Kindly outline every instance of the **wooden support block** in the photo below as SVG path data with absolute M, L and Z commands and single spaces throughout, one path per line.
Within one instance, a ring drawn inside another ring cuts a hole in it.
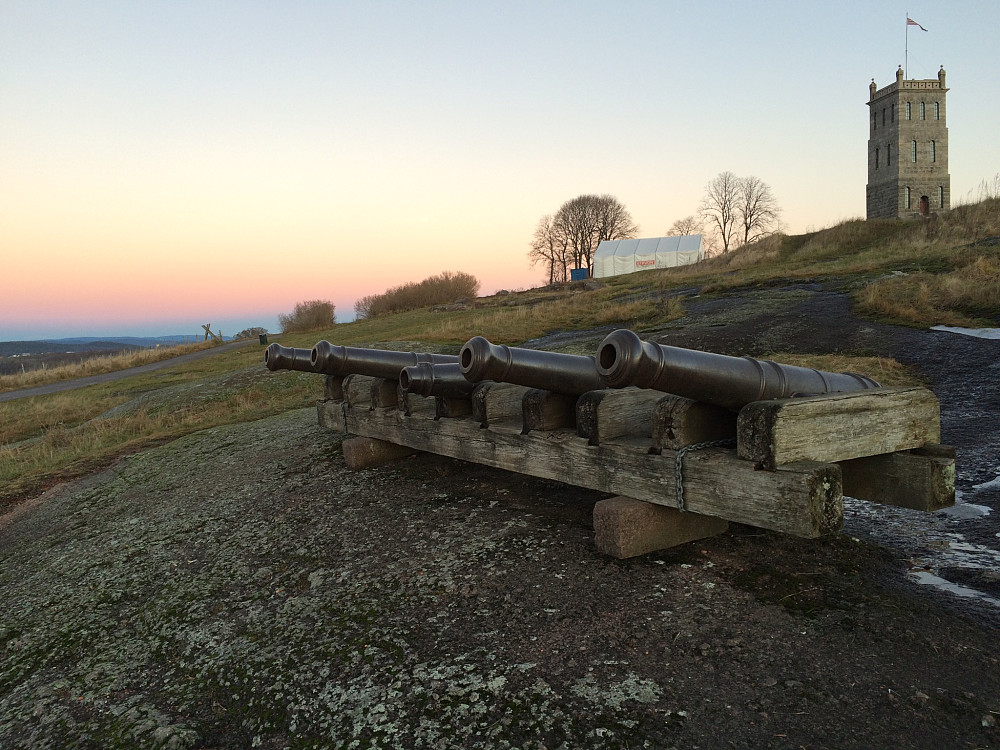
M 845 494 L 868 501 L 925 511 L 933 511 L 955 505 L 955 465 L 954 450 L 948 446 L 932 445 L 925 448 L 849 460 L 841 462 Z
M 575 426 L 575 417 L 577 396 L 565 394 L 539 389 L 531 389 L 525 393 L 522 399 L 522 432 L 527 433 L 533 430 L 551 430 Z
M 669 395 L 660 399 L 652 409 L 652 446 L 654 451 L 671 450 L 675 451 L 689 445 L 710 441 L 736 438 L 737 417 L 735 413 L 725 408 L 674 395 Z
M 435 418 L 449 418 L 447 419 L 469 417 L 472 413 L 472 400 L 468 398 L 450 397 L 436 397 Z
M 342 447 L 347 467 L 352 470 L 358 470 L 380 466 L 419 452 L 418 450 L 371 437 L 353 437 L 343 441 Z
M 665 397 L 660 391 L 631 388 L 588 391 L 578 399 L 576 411 L 576 427 L 578 436 L 587 438 L 590 445 L 597 445 L 626 435 L 650 439 L 652 432 L 652 412 L 655 404 Z
M 335 400 L 340 401 L 344 399 L 344 395 L 343 386 L 344 376 L 332 375 L 326 375 L 324 383 L 324 398 L 328 400 Z
M 372 388 L 375 378 L 356 374 L 352 374 L 345 377 L 343 383 L 344 395 L 344 399 L 351 409 L 359 409 L 370 410 L 372 407 Z
M 803 460 L 834 462 L 910 449 L 940 441 L 940 412 L 937 398 L 927 389 L 916 387 L 900 387 L 799 398 L 754 402 L 745 406 L 739 413 L 737 429 L 738 455 L 764 469 L 773 471 L 778 465 Z
M 399 384 L 397 379 L 374 378 L 371 387 L 371 408 L 399 408 L 398 394 L 399 392 Z
M 344 402 L 332 400 L 317 401 L 318 420 L 318 424 L 322 427 L 341 433 L 345 432 L 345 425 L 343 415 L 343 410 Z
M 667 451 L 655 456 L 627 441 L 591 446 L 571 429 L 523 434 L 511 430 L 481 429 L 476 420 L 432 420 L 408 418 L 399 410 L 383 409 L 368 411 L 349 409 L 346 416 L 348 431 L 451 457 L 667 506 L 676 506 L 674 471 L 675 452 Z M 687 453 L 682 461 L 685 508 L 690 511 L 807 538 L 838 532 L 843 522 L 841 469 L 835 463 L 799 462 L 779 467 L 775 472 L 755 471 L 752 463 L 738 459 L 732 449 L 710 448 Z
M 518 385 L 506 383 L 484 382 L 473 391 L 472 401 L 473 419 L 483 427 L 516 429 L 519 433 L 522 426 L 522 401 L 524 394 L 531 389 Z
M 629 558 L 672 547 L 725 532 L 728 528 L 728 520 L 692 513 L 685 513 L 670 507 L 657 505 L 627 497 L 617 496 L 597 502 L 593 514 L 596 546 L 599 552 L 620 559 Z
M 432 397 L 426 397 L 415 394 L 400 391 L 398 398 L 400 411 L 409 416 L 434 418 L 436 415 L 436 400 Z

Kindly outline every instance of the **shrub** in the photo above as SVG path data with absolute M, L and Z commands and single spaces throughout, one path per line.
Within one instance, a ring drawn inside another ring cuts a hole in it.
M 252 327 L 243 330 L 235 335 L 235 340 L 251 339 L 259 336 L 268 334 L 268 329 L 261 327 Z
M 355 313 L 359 319 L 372 319 L 378 316 L 442 304 L 450 303 L 460 299 L 474 298 L 478 295 L 480 283 L 476 277 L 464 272 L 445 272 L 418 282 L 411 282 L 392 288 L 381 294 L 362 297 L 355 304 Z
M 283 333 L 304 332 L 327 328 L 335 323 L 335 307 L 332 302 L 324 300 L 312 300 L 296 304 L 292 314 L 279 314 L 278 319 Z

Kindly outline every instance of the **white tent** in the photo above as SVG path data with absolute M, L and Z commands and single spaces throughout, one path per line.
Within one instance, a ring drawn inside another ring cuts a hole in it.
M 702 234 L 666 237 L 604 241 L 599 244 L 593 259 L 593 277 L 599 278 L 619 275 L 652 268 L 668 268 L 694 263 L 703 259 Z

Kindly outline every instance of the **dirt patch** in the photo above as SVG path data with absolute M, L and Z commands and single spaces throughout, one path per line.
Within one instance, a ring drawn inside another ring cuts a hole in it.
M 994 642 L 1000 629 L 982 608 L 959 607 L 908 578 L 910 548 L 857 532 L 806 542 L 741 526 L 717 538 L 624 562 L 595 552 L 590 513 L 600 494 L 430 455 L 415 456 L 385 468 L 350 473 L 339 451 L 340 436 L 321 430 L 309 409 L 259 421 L 204 431 L 129 458 L 52 496 L 0 529 L 0 644 L 0 745 L 14 747 L 659 748 L 1000 748 L 1000 666 Z M 719 350 L 715 329 L 727 328 L 752 351 L 768 346 L 760 320 L 747 307 L 745 320 L 724 309 L 726 325 L 693 309 L 687 327 L 657 334 Z M 846 320 L 839 338 L 875 353 L 929 339 L 927 352 L 958 356 L 951 339 Z M 802 330 L 799 347 L 828 334 L 823 323 L 795 325 L 828 292 L 810 289 L 761 314 L 787 331 Z M 967 491 L 990 480 L 986 444 L 997 436 L 951 427 L 951 436 L 971 458 L 959 480 Z M 976 413 L 952 394 L 970 386 L 934 381 L 947 415 Z M 996 586 L 993 577 L 942 569 L 969 585 Z M 943 363 L 925 368 L 930 377 L 952 370 Z M 794 351 L 796 339 L 787 334 L 779 348 Z

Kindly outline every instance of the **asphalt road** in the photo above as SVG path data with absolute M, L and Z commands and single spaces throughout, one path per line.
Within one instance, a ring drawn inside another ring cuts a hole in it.
M 148 364 L 122 370 L 53 383 L 41 386 L 0 393 L 0 402 L 60 392 L 112 381 L 131 376 L 178 365 L 247 346 L 256 342 L 252 340 L 242 340 Z

